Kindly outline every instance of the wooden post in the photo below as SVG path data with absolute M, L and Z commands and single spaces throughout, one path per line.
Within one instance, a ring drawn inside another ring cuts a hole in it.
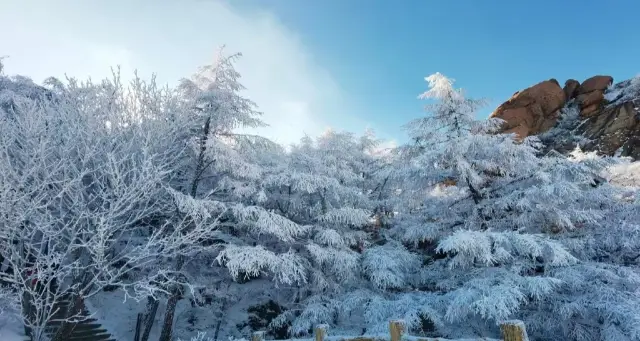
M 512 320 L 510 321 L 505 321 L 501 323 L 502 337 L 504 341 L 529 341 L 525 326 L 523 322 L 518 320 Z
M 404 331 L 404 321 L 400 320 L 391 320 L 389 323 L 389 329 L 391 340 L 392 341 L 400 341 L 403 333 Z
M 263 331 L 256 331 L 258 332 L 253 332 L 251 337 L 251 341 L 263 341 L 265 332 Z
M 314 331 L 315 341 L 324 341 L 324 339 L 327 333 L 328 325 L 324 324 L 320 324 L 322 325 L 317 325 Z

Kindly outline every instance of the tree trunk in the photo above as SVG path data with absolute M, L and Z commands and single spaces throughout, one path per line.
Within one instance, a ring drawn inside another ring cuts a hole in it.
M 153 324 L 154 324 L 155 318 L 159 304 L 159 301 L 152 297 L 150 295 L 147 299 L 147 307 L 146 312 L 143 319 L 144 329 L 140 338 L 140 341 L 148 341 Z
M 214 333 L 213 341 L 217 341 L 218 339 L 219 334 L 222 322 L 222 318 L 217 322 Z
M 206 156 L 205 154 L 207 146 L 206 144 L 209 137 L 211 120 L 211 116 L 206 118 L 201 137 L 199 142 L 200 146 L 198 154 L 194 176 L 191 186 L 190 193 L 191 197 L 196 198 L 199 182 L 203 173 L 208 166 L 205 161 Z M 176 306 L 180 298 L 180 288 L 177 286 L 173 286 L 171 290 L 171 295 L 168 300 L 163 326 L 159 340 L 160 341 L 171 341 L 172 337 L 174 318 Z M 184 256 L 178 255 L 176 262 L 176 271 L 180 271 L 185 261 Z
M 171 288 L 171 295 L 168 300 L 167 305 L 163 326 L 159 340 L 160 341 L 171 341 L 172 337 L 174 318 L 176 306 L 179 300 L 180 296 L 180 288 L 176 285 Z M 177 258 L 176 271 L 180 271 L 185 261 L 184 256 L 178 256 Z
M 40 336 L 36 335 L 32 335 L 33 330 L 30 326 L 35 320 L 35 315 L 34 310 L 32 304 L 32 298 L 28 291 L 24 291 L 22 295 L 22 317 L 24 321 L 24 328 L 25 334 L 30 340 L 34 340 Z
M 167 304 L 167 308 L 159 341 L 171 341 L 172 337 L 174 318 L 176 306 L 178 302 L 179 298 L 179 294 L 176 292 L 174 292 L 178 290 L 172 290 L 172 294 L 168 300 Z
M 220 318 L 217 323 L 215 327 L 213 338 L 213 341 L 218 341 L 219 334 L 221 327 L 221 325 L 226 316 L 226 312 L 225 314 L 226 309 L 226 305 L 227 304 L 223 303 L 220 310 L 221 310 L 221 314 Z
M 326 195 L 327 189 L 325 188 L 323 188 L 321 196 L 321 204 L 322 214 L 326 214 L 327 212 L 328 206 L 327 208 Z
M 144 314 L 140 313 L 137 316 L 137 318 L 134 336 L 134 341 L 140 341 L 141 334 L 141 330 L 142 326 L 144 323 Z
M 475 189 L 471 183 L 469 178 L 467 177 L 466 181 L 472 197 L 476 205 L 479 204 L 482 199 L 482 194 L 476 189 Z

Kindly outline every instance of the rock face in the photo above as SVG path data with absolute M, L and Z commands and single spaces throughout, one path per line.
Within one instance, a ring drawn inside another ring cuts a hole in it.
M 580 94 L 584 94 L 589 93 L 595 91 L 600 91 L 604 92 L 613 82 L 613 78 L 610 76 L 597 75 L 590 78 L 586 80 L 580 85 L 579 92 Z
M 562 89 L 554 79 L 542 82 L 524 90 L 517 92 L 507 101 L 498 107 L 491 115 L 506 121 L 502 128 L 502 133 L 514 133 L 520 138 L 535 135 L 553 136 L 552 132 L 561 129 L 563 133 L 567 130 L 566 121 L 560 129 L 556 124 L 563 108 L 575 108 L 579 112 L 574 125 L 567 132 L 580 137 L 572 140 L 581 141 L 580 146 L 585 150 L 594 150 L 604 155 L 615 155 L 628 156 L 640 161 L 640 78 L 619 83 L 612 87 L 613 77 L 598 74 L 580 83 L 573 79 L 568 79 Z M 568 146 L 564 146 L 557 148 L 566 151 Z M 551 144 L 555 141 L 544 141 Z M 566 140 L 557 143 L 566 143 Z
M 578 93 L 578 89 L 580 86 L 580 82 L 574 79 L 570 79 L 565 82 L 565 85 L 563 89 L 563 90 L 565 94 L 565 97 L 567 101 L 576 97 Z
M 546 131 L 555 125 L 558 117 L 559 111 L 564 105 L 566 101 L 565 92 L 554 78 L 537 84 L 524 90 L 517 92 L 507 101 L 498 107 L 490 116 L 506 120 L 502 128 L 505 133 L 515 133 L 519 138 L 523 138 Z
M 584 149 L 589 150 L 594 150 L 604 155 L 611 155 L 618 154 L 622 156 L 629 156 L 636 160 L 640 160 L 640 117 L 638 109 L 640 102 L 639 100 L 632 100 L 609 106 L 591 113 L 589 117 L 578 127 L 577 131 L 590 141 L 584 145 Z
M 576 100 L 580 107 L 582 116 L 587 117 L 597 112 L 601 109 L 604 102 L 604 94 L 607 89 L 613 83 L 613 77 L 599 75 L 590 78 L 584 81 L 577 90 Z

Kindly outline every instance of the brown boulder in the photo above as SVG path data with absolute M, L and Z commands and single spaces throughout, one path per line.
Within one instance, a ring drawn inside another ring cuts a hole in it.
M 584 109 L 585 108 L 593 105 L 597 105 L 603 102 L 605 98 L 604 97 L 604 93 L 601 91 L 592 91 L 592 92 L 581 94 L 576 97 L 576 101 L 580 104 L 580 107 Z
M 580 86 L 578 90 L 578 94 L 583 94 L 588 93 L 594 91 L 600 91 L 604 92 L 612 83 L 614 79 L 610 76 L 598 75 L 590 78 L 584 81 Z
M 600 106 L 598 103 L 594 103 L 581 109 L 580 113 L 581 117 L 586 118 L 588 118 L 598 113 L 600 108 Z
M 574 79 L 570 79 L 565 82 L 565 84 L 563 89 L 567 101 L 576 97 L 578 93 L 578 89 L 580 86 L 580 82 Z
M 505 122 L 502 128 L 502 132 L 513 132 L 521 139 L 544 131 L 555 125 L 558 115 L 558 111 L 563 107 L 566 102 L 566 97 L 564 92 L 555 79 L 551 79 L 537 84 L 524 90 L 517 92 L 508 100 L 497 108 L 489 117 L 502 118 Z
M 588 117 L 596 113 L 602 107 L 605 102 L 604 93 L 608 87 L 613 83 L 613 77 L 599 75 L 590 78 L 584 81 L 577 90 L 577 100 L 581 110 L 581 116 Z

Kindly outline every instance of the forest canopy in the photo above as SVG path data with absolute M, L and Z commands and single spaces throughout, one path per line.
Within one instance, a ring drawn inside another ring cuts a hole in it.
M 222 48 L 215 62 L 171 88 L 137 77 L 125 85 L 118 74 L 99 82 L 50 78 L 40 86 L 24 76 L 0 76 L 0 318 L 23 326 L 34 341 L 49 340 L 51 321 L 86 319 L 79 304 L 60 316 L 59 301 L 83 302 L 105 321 L 117 315 L 140 328 L 141 340 L 188 338 L 205 331 L 212 339 L 245 337 L 258 326 L 277 339 L 308 336 L 316 325 L 327 324 L 338 335 L 374 334 L 386 331 L 389 319 L 404 319 L 410 334 L 439 337 L 497 337 L 500 320 L 521 319 L 535 340 L 640 340 L 640 182 L 638 165 L 625 158 L 575 150 L 567 154 L 551 151 L 534 135 L 522 140 L 499 132 L 500 119 L 478 119 L 475 114 L 487 102 L 467 97 L 450 78 L 438 73 L 426 77 L 426 90 L 419 98 L 428 100 L 424 116 L 406 124 L 409 143 L 388 149 L 371 130 L 361 134 L 330 130 L 319 136 L 308 136 L 291 146 L 281 146 L 261 136 L 245 133 L 246 128 L 265 126 L 258 105 L 243 95 L 241 77 L 234 64 L 241 54 L 228 54 Z

